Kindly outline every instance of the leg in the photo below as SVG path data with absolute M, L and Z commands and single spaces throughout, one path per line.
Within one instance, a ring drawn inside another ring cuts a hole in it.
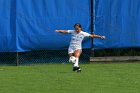
M 73 55 L 74 57 L 74 51 L 72 47 L 69 47 L 68 51 L 69 57 L 69 62 L 71 63 L 70 59 Z
M 80 72 L 81 70 L 79 66 L 79 58 L 81 54 L 81 49 L 77 49 L 79 50 L 74 51 L 74 55 L 76 59 L 76 61 L 74 65 L 74 69 L 78 71 L 76 72 Z
M 74 56 L 74 53 L 69 53 L 69 57 Z
M 75 48 L 71 47 L 69 47 L 68 51 L 69 57 L 75 56 L 73 57 L 75 57 L 75 61 L 71 63 L 73 63 L 73 71 L 81 72 L 79 71 L 81 71 L 79 65 L 78 64 L 79 58 L 81 54 L 81 50 L 79 49 L 75 50 Z M 71 62 L 70 59 L 69 62 Z
M 76 61 L 74 65 L 75 67 L 79 67 L 78 62 L 79 64 L 78 60 L 79 62 L 79 58 L 81 54 L 81 50 L 79 49 L 74 51 L 74 55 L 76 59 Z
M 81 49 L 76 50 L 74 52 L 74 56 L 77 58 L 79 58 L 81 54 Z

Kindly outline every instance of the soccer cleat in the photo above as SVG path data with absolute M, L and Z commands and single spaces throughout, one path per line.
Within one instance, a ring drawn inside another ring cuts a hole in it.
M 81 71 L 80 67 L 73 67 L 73 71 L 81 72 Z
M 81 69 L 78 69 L 77 71 L 78 73 L 81 72 Z
M 77 69 L 77 67 L 73 67 L 73 71 L 76 71 Z
M 79 69 L 79 67 L 73 67 L 73 71 L 75 71 Z
M 80 66 L 77 71 L 77 72 L 81 72 Z

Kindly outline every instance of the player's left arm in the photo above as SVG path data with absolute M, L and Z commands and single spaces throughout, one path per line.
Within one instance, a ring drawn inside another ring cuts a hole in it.
M 89 36 L 89 37 L 94 38 L 98 38 L 105 39 L 107 37 L 98 35 L 92 34 L 90 35 Z

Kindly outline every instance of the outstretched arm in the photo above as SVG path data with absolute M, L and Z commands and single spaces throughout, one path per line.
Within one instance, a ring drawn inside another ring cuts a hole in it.
M 55 30 L 55 32 L 63 33 L 68 34 L 68 30 Z
M 88 37 L 94 38 L 98 38 L 105 39 L 107 37 L 98 35 L 92 34 Z

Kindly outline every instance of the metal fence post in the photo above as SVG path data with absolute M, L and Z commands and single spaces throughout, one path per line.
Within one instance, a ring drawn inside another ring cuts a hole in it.
M 91 5 L 90 9 L 91 7 L 91 34 L 94 34 L 94 0 L 90 0 L 91 4 L 90 7 Z M 94 43 L 94 38 L 92 38 L 91 41 L 91 56 L 94 57 L 94 44 L 93 41 Z
M 19 66 L 19 52 L 16 52 L 16 66 Z

